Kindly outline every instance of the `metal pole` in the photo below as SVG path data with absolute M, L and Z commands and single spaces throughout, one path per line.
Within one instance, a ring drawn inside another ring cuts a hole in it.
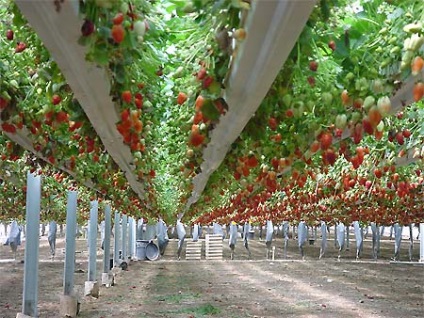
M 118 267 L 120 263 L 119 252 L 120 229 L 120 213 L 116 211 L 115 210 L 114 225 L 114 267 Z
M 124 214 L 122 218 L 122 260 L 126 262 L 127 260 L 127 223 L 128 219 L 127 215 Z
M 38 275 L 39 253 L 39 232 L 40 212 L 41 190 L 41 176 L 28 173 L 27 178 L 26 216 L 26 222 L 27 226 L 25 255 L 24 266 L 23 301 L 22 313 L 29 316 L 36 317 L 38 316 L 37 308 L 38 298 Z
M 424 264 L 424 223 L 420 223 L 419 227 L 420 231 L 420 262 L 423 262 Z
M 71 296 L 73 291 L 74 283 L 75 257 L 75 249 L 76 243 L 75 243 L 77 227 L 76 224 L 77 200 L 77 191 L 68 191 L 67 207 L 66 224 L 66 235 L 65 240 L 66 244 L 65 249 L 64 279 L 63 283 L 64 289 L 64 295 Z
M 97 248 L 97 229 L 98 223 L 97 225 L 98 211 L 98 202 L 99 201 L 95 200 L 91 202 L 90 217 L 89 231 L 88 235 L 89 247 L 89 253 L 88 276 L 88 281 L 96 281 L 96 270 Z
M 135 256 L 135 223 L 133 218 L 131 216 L 129 219 L 129 241 L 128 239 L 129 245 L 129 257 L 132 258 Z
M 103 261 L 103 273 L 108 273 L 110 268 L 110 246 L 111 226 L 111 208 L 109 204 L 108 203 L 105 207 L 105 221 L 104 238 L 104 242 L 103 246 L 104 250 Z

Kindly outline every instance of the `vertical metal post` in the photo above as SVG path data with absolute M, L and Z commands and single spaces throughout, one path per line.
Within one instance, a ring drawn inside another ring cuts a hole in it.
M 424 264 L 424 223 L 420 223 L 419 227 L 420 231 L 420 262 L 423 262 Z
M 67 205 L 66 226 L 65 249 L 64 277 L 63 285 L 64 287 L 64 294 L 69 296 L 72 294 L 74 285 L 75 257 L 75 249 L 76 243 L 75 243 L 77 227 L 76 224 L 77 200 L 77 191 L 68 191 Z
M 129 246 L 129 257 L 132 258 L 135 256 L 135 223 L 133 218 L 131 216 L 129 219 L 129 240 L 128 238 Z
M 25 315 L 36 317 L 38 316 L 37 308 L 38 298 L 38 275 L 39 253 L 39 231 L 40 213 L 41 191 L 41 176 L 28 173 L 27 178 L 26 215 L 26 222 L 27 226 L 25 255 L 24 268 L 24 274 L 22 312 Z
M 104 250 L 103 261 L 103 273 L 108 273 L 110 268 L 110 246 L 111 226 L 111 208 L 109 204 L 108 203 L 105 207 L 105 220 L 104 239 L 103 246 Z
M 116 211 L 115 210 L 114 223 L 114 267 L 118 267 L 120 263 L 119 252 L 120 231 L 120 213 Z
M 96 270 L 97 248 L 97 233 L 98 221 L 97 223 L 98 215 L 98 200 L 93 200 L 95 201 L 91 201 L 90 216 L 90 220 L 88 232 L 89 251 L 88 274 L 88 281 L 96 281 Z
M 124 214 L 122 218 L 122 260 L 126 262 L 127 262 L 127 223 L 128 219 L 127 215 Z

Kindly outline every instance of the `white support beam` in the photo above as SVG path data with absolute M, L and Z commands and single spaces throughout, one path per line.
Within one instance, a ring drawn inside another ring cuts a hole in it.
M 78 0 L 69 0 L 61 3 L 61 10 L 57 13 L 54 1 L 38 1 L 16 0 L 18 6 L 40 38 L 61 70 L 72 90 L 76 99 L 78 100 L 106 149 L 113 159 L 124 172 L 130 185 L 140 198 L 144 198 L 144 192 L 142 184 L 138 182 L 132 168 L 133 157 L 128 146 L 124 145 L 122 137 L 116 129 L 116 123 L 120 120 L 110 94 L 110 83 L 105 70 L 85 60 L 86 48 L 77 43 L 81 35 L 81 27 L 83 22 L 78 16 Z
M 241 44 L 232 67 L 228 82 L 228 87 L 224 97 L 228 105 L 229 111 L 219 119 L 220 121 L 212 132 L 210 140 L 203 153 L 204 161 L 201 166 L 201 173 L 196 176 L 193 181 L 194 188 L 190 199 L 187 204 L 187 208 L 198 200 L 206 185 L 210 176 L 220 165 L 224 159 L 231 145 L 237 138 L 260 105 L 291 51 L 306 23 L 315 5 L 316 0 L 293 1 L 254 1 L 245 25 L 247 37 Z

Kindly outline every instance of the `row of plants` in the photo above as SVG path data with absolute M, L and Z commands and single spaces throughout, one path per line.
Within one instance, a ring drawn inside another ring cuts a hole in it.
M 286 184 L 291 176 L 288 172 L 292 171 L 305 177 L 308 170 L 315 170 L 336 164 L 339 157 L 344 157 L 344 165 L 350 169 L 360 169 L 364 159 L 356 154 L 358 146 L 367 147 L 374 155 L 392 160 L 409 155 L 418 160 L 422 159 L 423 129 L 422 119 L 423 75 L 423 34 L 422 21 L 423 3 L 415 1 L 406 1 L 391 3 L 384 1 L 363 1 L 360 8 L 351 7 L 347 2 L 333 7 L 316 7 L 289 58 L 255 115 L 232 147 L 224 162 L 212 176 L 203 197 L 187 215 L 187 220 L 208 210 L 212 216 L 217 210 L 225 211 L 232 197 L 240 195 L 250 197 L 264 193 L 278 193 L 282 183 Z M 414 81 L 413 89 L 400 99 L 414 101 L 411 107 L 404 108 L 405 104 L 391 106 L 391 100 L 405 81 Z M 412 176 L 416 168 L 412 166 L 406 168 Z M 341 174 L 335 174 L 336 182 L 341 182 Z M 392 111 L 396 106 L 400 111 Z
M 114 128 L 122 135 L 122 143 L 132 151 L 135 174 L 147 194 L 138 199 L 120 169 L 109 155 L 55 62 L 12 1 L 2 0 L 5 5 L 0 10 L 1 25 L 0 104 L 3 136 L 22 135 L 30 140 L 36 154 L 54 166 L 70 171 L 79 184 L 92 182 L 101 195 L 112 200 L 118 209 L 133 216 L 154 217 L 161 215 L 170 223 L 183 210 L 192 193 L 193 178 L 199 174 L 205 148 L 209 141 L 209 134 L 229 108 L 223 97 L 227 77 L 239 45 L 248 35 L 242 26 L 250 8 L 249 1 L 174 0 L 155 2 L 142 0 L 126 1 L 85 1 L 80 3 L 81 35 L 78 44 L 87 48 L 87 60 L 105 69 L 111 86 L 110 97 L 114 102 L 120 119 Z M 424 132 L 422 123 L 424 86 L 423 81 L 423 4 L 419 1 L 359 1 L 354 6 L 348 1 L 326 1 L 318 3 L 287 61 L 252 119 L 232 146 L 223 163 L 212 175 L 202 196 L 184 215 L 189 222 L 204 214 L 208 222 L 222 214 L 235 215 L 235 210 L 228 210 L 234 198 L 261 198 L 264 207 L 278 205 L 287 211 L 292 211 L 284 201 L 301 196 L 315 187 L 308 172 L 317 174 L 339 165 L 358 172 L 364 178 L 373 173 L 359 172 L 365 165 L 384 165 L 382 158 L 388 162 L 411 153 L 417 159 L 421 158 Z M 411 78 L 415 82 L 411 99 L 417 102 L 396 113 L 392 109 L 391 100 L 403 83 Z M 18 148 L 17 152 L 5 153 L 3 160 L 20 162 L 23 150 Z M 280 202 L 283 185 L 293 182 L 300 183 Z M 342 174 L 338 171 L 326 178 L 334 178 L 337 185 L 342 183 Z M 362 148 L 370 150 L 371 162 L 357 151 Z M 416 168 L 406 167 L 404 176 L 412 175 Z

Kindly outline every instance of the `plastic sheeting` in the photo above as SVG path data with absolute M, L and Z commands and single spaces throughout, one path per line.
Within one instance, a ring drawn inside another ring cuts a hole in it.
M 273 234 L 274 230 L 273 223 L 271 220 L 267 220 L 266 223 L 266 242 L 272 242 Z
M 354 230 L 356 245 L 356 259 L 358 259 L 359 258 L 363 248 L 363 229 L 360 224 L 359 221 L 355 221 L 353 222 Z
M 285 259 L 287 256 L 287 251 L 289 239 L 289 230 L 290 226 L 288 222 L 289 221 L 283 221 L 282 225 L 282 229 L 284 241 L 284 246 L 283 255 Z
M 57 225 L 55 221 L 51 221 L 49 224 L 48 242 L 49 242 L 51 256 L 53 257 L 55 254 L 56 241 L 57 229 Z
M 225 237 L 224 232 L 221 225 L 215 222 L 213 224 L 213 234 L 218 234 L 222 236 L 223 238 Z
M 198 224 L 194 224 L 193 227 L 192 237 L 194 242 L 197 242 L 199 240 L 200 232 L 200 228 Z
M 142 240 L 143 234 L 143 227 L 144 219 L 142 218 L 138 220 L 137 219 L 136 232 L 136 241 L 138 240 Z
M 395 245 L 395 249 L 394 260 L 399 260 L 400 250 L 401 241 L 402 237 L 402 226 L 395 222 L 394 227 Z
M 298 246 L 302 257 L 304 256 L 304 252 L 303 247 L 304 246 L 306 241 L 307 241 L 307 229 L 305 221 L 301 221 L 298 226 Z
M 327 226 L 325 221 L 321 221 L 321 238 L 322 236 L 320 252 L 319 258 L 321 259 L 324 255 L 326 251 L 327 247 Z
M 165 251 L 167 245 L 169 241 L 169 239 L 167 231 L 167 226 L 165 222 L 161 219 L 159 219 L 156 225 L 156 229 L 158 244 L 160 255 L 163 255 Z
M 185 236 L 186 236 L 186 232 L 185 228 L 183 224 L 180 220 L 177 220 L 176 227 L 178 239 L 178 246 L 177 255 L 179 260 L 181 256 L 181 253 L 184 242 Z
M 249 238 L 249 234 L 251 231 L 251 224 L 249 222 L 245 222 L 244 226 L 243 227 L 243 240 L 244 246 L 248 252 L 249 257 L 250 259 L 251 254 L 248 243 Z
M 17 246 L 21 245 L 21 229 L 17 222 L 15 221 L 14 220 L 11 224 L 9 235 L 4 245 L 9 245 L 13 253 L 15 253 L 15 259 L 16 257 Z
M 377 259 L 380 253 L 380 232 L 378 227 L 375 222 L 371 222 L 372 238 L 372 254 L 374 259 Z
M 229 244 L 230 248 L 233 250 L 236 244 L 238 235 L 238 227 L 236 223 L 231 223 L 230 227 L 230 231 Z
M 345 226 L 343 223 L 339 223 L 337 226 L 337 240 L 339 251 L 343 250 L 345 243 Z

